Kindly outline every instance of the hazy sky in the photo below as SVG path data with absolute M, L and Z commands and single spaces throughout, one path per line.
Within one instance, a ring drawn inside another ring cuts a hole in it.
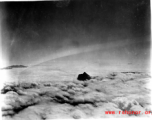
M 90 49 L 96 49 L 97 45 L 99 48 L 101 44 L 103 46 L 113 45 L 118 47 L 123 45 L 125 49 L 129 52 L 134 52 L 134 54 L 141 53 L 141 60 L 142 58 L 142 54 L 148 54 L 146 53 L 150 48 L 150 0 L 63 0 L 65 1 L 51 2 L 8 2 L 6 3 L 1 1 L 0 5 L 2 13 L 1 15 L 2 33 L 2 42 L 3 56 L 5 56 L 10 65 L 13 64 L 21 64 L 28 65 L 35 64 L 39 62 L 43 62 L 53 58 L 75 53 L 86 51 Z M 132 47 L 127 47 L 130 45 Z M 126 44 L 126 48 L 124 42 Z

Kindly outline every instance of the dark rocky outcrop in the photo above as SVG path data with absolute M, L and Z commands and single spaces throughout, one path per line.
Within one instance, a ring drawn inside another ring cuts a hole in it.
M 86 73 L 85 71 L 83 74 L 79 74 L 77 78 L 78 80 L 83 81 L 90 80 L 91 78 L 91 76 Z

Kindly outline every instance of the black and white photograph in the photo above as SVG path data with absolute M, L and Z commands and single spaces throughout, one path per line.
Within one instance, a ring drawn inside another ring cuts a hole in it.
M 151 84 L 152 77 L 151 70 L 151 11 L 150 0 L 47 0 L 41 1 L 37 0 L 33 1 L 5 1 L 0 1 L 0 74 L 1 98 L 0 102 L 2 103 L 1 110 L 1 116 L 2 120 L 40 120 L 63 119 L 92 119 L 115 118 L 148 118 L 152 117 Z

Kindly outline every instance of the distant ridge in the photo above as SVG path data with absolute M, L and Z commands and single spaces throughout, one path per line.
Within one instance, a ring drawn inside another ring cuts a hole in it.
M 1 69 L 7 69 L 20 68 L 24 68 L 28 66 L 20 65 L 10 65 L 12 66 L 8 66 Z

